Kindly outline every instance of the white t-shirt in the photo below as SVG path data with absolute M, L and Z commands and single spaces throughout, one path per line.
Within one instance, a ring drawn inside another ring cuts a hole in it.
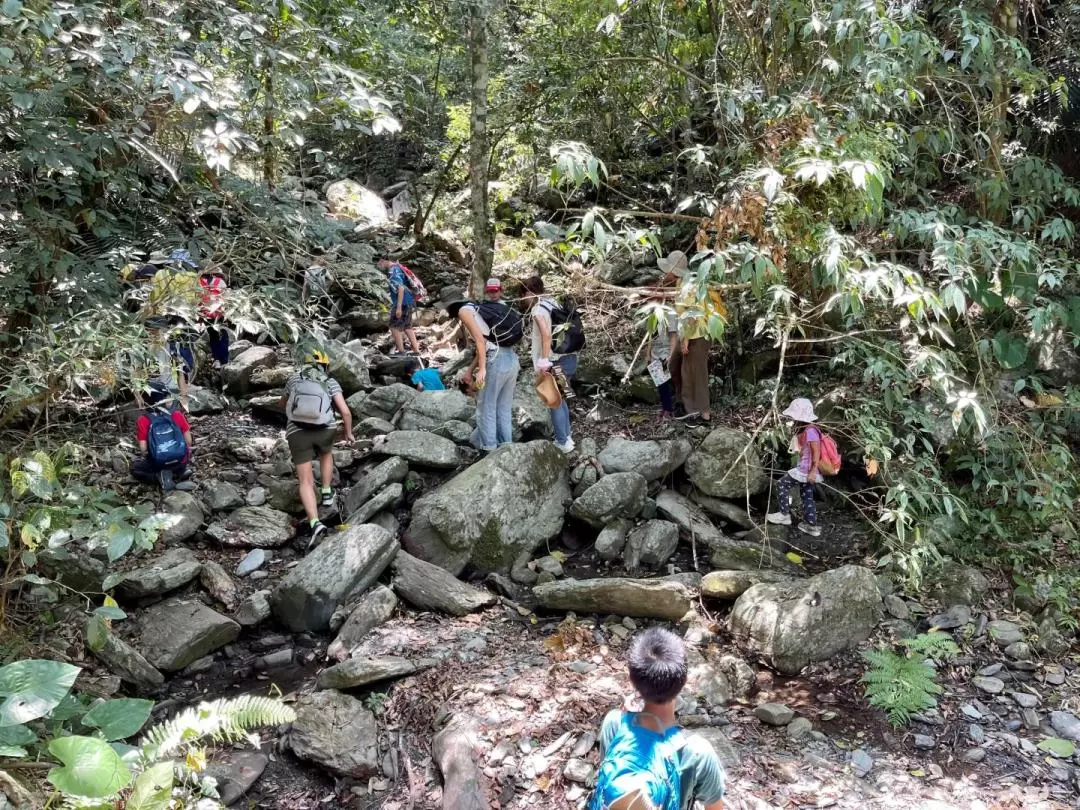
M 550 309 L 558 305 L 551 297 L 543 296 L 537 302 L 532 311 L 532 324 L 531 353 L 533 364 L 535 369 L 539 360 L 543 359 L 541 355 L 542 343 L 541 323 L 545 324 L 549 335 L 551 335 L 551 341 L 552 351 L 546 359 L 554 361 L 557 357 L 553 350 L 556 341 L 553 334 L 553 328 Z

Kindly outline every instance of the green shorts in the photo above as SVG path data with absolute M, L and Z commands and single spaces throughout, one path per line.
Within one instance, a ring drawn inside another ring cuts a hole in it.
M 332 451 L 337 431 L 337 427 L 311 428 L 291 426 L 286 435 L 291 454 L 292 462 L 297 465 L 313 461 L 318 456 L 324 455 Z

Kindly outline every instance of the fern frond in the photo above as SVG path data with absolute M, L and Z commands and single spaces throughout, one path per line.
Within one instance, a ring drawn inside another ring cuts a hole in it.
M 903 639 L 898 642 L 913 655 L 943 661 L 951 661 L 959 654 L 960 650 L 949 634 L 941 632 L 931 632 L 917 635 L 913 638 Z
M 195 707 L 184 710 L 166 722 L 156 726 L 145 735 L 141 743 L 144 758 L 159 759 L 167 757 L 182 746 L 210 738 L 219 742 L 231 742 L 245 737 L 248 731 L 257 727 L 281 725 L 295 721 L 295 712 L 277 699 L 247 695 L 202 703 Z
M 935 696 L 942 693 L 943 689 L 936 681 L 937 672 L 922 655 L 911 657 L 900 655 L 884 646 L 873 650 L 864 650 L 861 655 L 869 665 L 861 680 L 865 685 L 865 697 L 870 705 L 883 709 L 890 724 L 896 726 L 906 724 L 913 715 L 937 705 Z M 916 645 L 920 650 L 935 649 L 940 654 L 947 654 L 948 647 L 935 639 L 930 642 L 923 641 Z M 926 634 L 917 638 L 925 639 Z

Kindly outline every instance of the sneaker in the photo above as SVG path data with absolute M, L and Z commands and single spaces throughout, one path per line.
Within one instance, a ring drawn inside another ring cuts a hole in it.
M 166 469 L 160 471 L 158 474 L 159 482 L 162 490 L 167 493 L 172 492 L 175 488 L 174 476 L 171 470 Z
M 320 505 L 324 507 L 330 507 L 335 505 L 336 499 L 336 493 L 332 490 L 325 490 L 321 491 L 321 496 Z
M 324 525 L 321 521 L 317 521 L 315 524 L 311 525 L 310 530 L 311 534 L 309 539 L 307 548 L 311 549 L 319 545 L 324 534 L 328 531 L 328 527 Z
M 805 534 L 810 536 L 817 537 L 821 535 L 821 526 L 814 524 L 810 524 L 802 520 L 798 525 L 798 529 Z
M 575 450 L 575 444 L 572 438 L 568 438 L 564 443 L 555 442 L 555 447 L 565 454 L 569 454 Z
M 792 522 L 789 514 L 785 514 L 778 512 L 767 514 L 765 518 L 767 522 L 772 524 L 790 526 Z

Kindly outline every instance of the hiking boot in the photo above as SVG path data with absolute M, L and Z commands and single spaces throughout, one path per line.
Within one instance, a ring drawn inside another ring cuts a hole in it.
M 158 472 L 158 478 L 162 491 L 168 493 L 172 492 L 175 488 L 174 476 L 171 470 L 165 469 Z
M 803 533 L 815 537 L 819 537 L 821 534 L 821 526 L 814 524 L 810 524 L 804 521 L 800 521 L 797 528 Z
M 575 444 L 572 438 L 568 438 L 564 443 L 555 442 L 555 447 L 565 454 L 569 454 L 573 452 L 575 448 Z
M 792 522 L 791 518 L 789 514 L 785 514 L 778 512 L 766 514 L 765 521 L 772 524 L 790 526 Z
M 328 527 L 324 525 L 321 521 L 317 521 L 310 526 L 310 536 L 307 547 L 309 550 L 319 545 L 323 537 L 328 532 Z
M 330 507 L 335 505 L 336 501 L 336 494 L 332 489 L 328 491 L 325 490 L 321 492 L 321 496 L 320 505 L 324 507 Z

